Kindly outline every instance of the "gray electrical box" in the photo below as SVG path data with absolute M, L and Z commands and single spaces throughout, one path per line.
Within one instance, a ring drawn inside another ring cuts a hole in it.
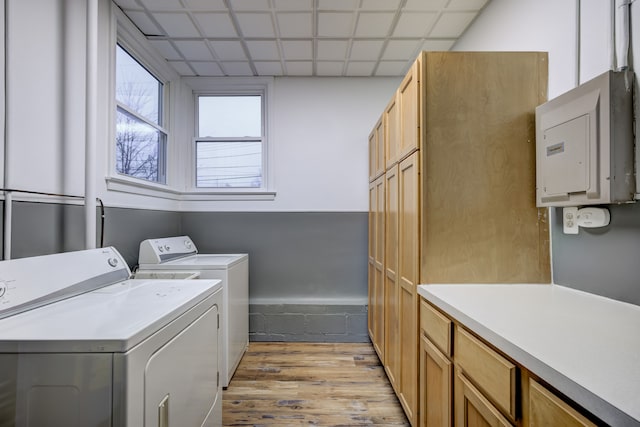
M 633 202 L 635 191 L 633 137 L 633 73 L 609 71 L 536 108 L 536 206 L 576 206 Z

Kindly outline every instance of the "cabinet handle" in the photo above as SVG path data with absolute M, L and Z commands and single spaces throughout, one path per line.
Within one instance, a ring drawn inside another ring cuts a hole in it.
M 167 394 L 162 400 L 158 406 L 158 427 L 169 427 L 169 394 Z

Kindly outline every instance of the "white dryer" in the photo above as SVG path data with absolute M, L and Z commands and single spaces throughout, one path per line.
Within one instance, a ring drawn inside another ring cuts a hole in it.
M 218 379 L 219 311 L 221 304 L 221 282 L 216 280 L 129 280 L 130 272 L 124 260 L 113 247 L 0 262 L 0 425 L 23 427 L 194 426 L 222 426 L 222 389 Z
M 199 271 L 201 279 L 218 279 L 222 281 L 222 309 L 221 332 L 222 344 L 221 367 L 221 381 L 224 388 L 228 387 L 230 381 L 248 346 L 249 338 L 249 293 L 248 289 L 249 277 L 249 259 L 248 254 L 203 254 L 199 253 L 193 241 L 187 236 L 150 239 L 141 242 L 139 250 L 139 269 L 136 274 L 154 271 Z

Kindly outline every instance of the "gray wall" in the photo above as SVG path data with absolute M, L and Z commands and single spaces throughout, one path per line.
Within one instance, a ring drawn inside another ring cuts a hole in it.
M 640 213 L 640 203 L 625 205 L 614 205 L 608 206 L 611 216 L 611 222 L 609 226 L 597 229 L 589 229 L 581 228 L 578 235 L 565 235 L 562 231 L 562 208 L 555 208 L 552 226 L 552 239 L 554 282 L 559 284 L 615 299 L 640 305 Z
M 139 244 L 143 239 L 186 234 L 192 236 L 201 253 L 226 253 L 247 252 L 250 256 L 250 339 L 255 341 L 367 342 L 367 213 L 207 213 L 189 212 L 185 213 L 135 209 L 105 208 L 104 245 L 116 247 L 132 269 L 137 264 Z M 38 203 L 13 202 L 12 257 L 19 258 L 84 249 L 84 206 Z M 100 221 L 98 208 L 98 241 L 100 237 Z
M 243 212 L 188 212 L 182 214 L 182 233 L 191 236 L 201 253 L 223 253 L 248 252 L 250 257 L 250 292 L 252 303 L 280 303 L 287 301 L 298 303 L 314 303 L 320 300 L 337 303 L 349 304 L 356 300 L 364 301 L 367 294 L 367 250 L 368 216 L 366 212 Z

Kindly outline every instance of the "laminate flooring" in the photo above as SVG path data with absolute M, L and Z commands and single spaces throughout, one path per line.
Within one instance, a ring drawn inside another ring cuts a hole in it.
M 223 393 L 223 426 L 279 426 L 302 425 L 329 426 L 359 426 L 366 425 L 389 426 L 410 426 L 371 344 L 365 343 L 273 343 L 251 342 L 228 388 Z

